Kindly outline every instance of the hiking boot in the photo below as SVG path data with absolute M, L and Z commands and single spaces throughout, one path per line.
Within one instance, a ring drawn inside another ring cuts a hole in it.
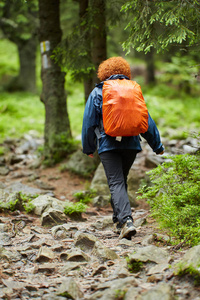
M 114 223 L 114 225 L 113 232 L 117 234 L 120 234 L 121 232 L 121 227 L 119 223 L 120 222 L 118 222 Z
M 136 233 L 136 229 L 131 218 L 128 218 L 124 224 L 122 225 L 121 232 L 119 238 L 120 239 L 125 238 L 129 240 L 131 240 L 131 237 L 135 235 Z

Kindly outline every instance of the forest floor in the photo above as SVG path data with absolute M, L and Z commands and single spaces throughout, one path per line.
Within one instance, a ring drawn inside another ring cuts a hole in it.
M 146 202 L 141 200 L 133 211 L 133 217 L 136 221 L 143 217 L 146 221 L 143 226 L 139 226 L 136 235 L 129 241 L 120 242 L 117 235 L 113 233 L 112 228 L 97 227 L 104 222 L 105 218 L 111 218 L 112 214 L 112 210 L 110 206 L 101 208 L 94 207 L 90 204 L 85 214 L 83 214 L 83 221 L 74 222 L 69 220 L 68 224 L 74 228 L 69 230 L 71 235 L 63 239 L 54 239 L 50 233 L 50 228 L 42 227 L 39 216 L 30 215 L 24 216 L 22 212 L 5 214 L 6 213 L 0 213 L 0 223 L 9 225 L 15 223 L 15 234 L 2 246 L 7 250 L 16 251 L 21 254 L 23 258 L 18 261 L 17 257 L 11 258 L 8 253 L 0 263 L 0 299 L 65 299 L 57 294 L 57 287 L 61 285 L 64 279 L 63 278 L 69 277 L 73 278 L 78 282 L 78 286 L 83 296 L 74 296 L 69 299 L 112 299 L 154 299 L 137 296 L 135 298 L 118 298 L 112 295 L 108 296 L 102 294 L 102 298 L 92 298 L 93 294 L 98 292 L 101 293 L 101 285 L 107 282 L 111 286 L 113 282 L 113 273 L 119 279 L 131 278 L 137 281 L 136 286 L 137 293 L 141 295 L 151 289 L 164 282 L 175 288 L 175 293 L 171 297 L 172 290 L 168 291 L 169 294 L 167 299 L 199 299 L 198 295 L 200 291 L 198 287 L 194 287 L 192 279 L 180 280 L 174 277 L 172 271 L 162 271 L 158 274 L 151 274 L 148 280 L 147 271 L 139 272 L 135 275 L 131 274 L 117 263 L 110 259 L 103 263 L 91 262 L 78 271 L 73 268 L 65 272 L 66 263 L 63 259 L 66 252 L 72 253 L 74 249 L 75 234 L 74 227 L 81 232 L 91 233 L 106 247 L 115 251 L 121 258 L 135 251 L 139 247 L 143 247 L 148 246 L 143 242 L 151 239 L 151 244 L 168 251 L 175 261 L 182 258 L 188 248 L 181 248 L 181 245 L 175 247 L 164 240 L 160 238 L 156 239 L 155 234 L 160 235 L 164 238 L 166 237 L 165 233 L 160 230 L 155 220 L 150 216 L 149 207 Z M 61 172 L 59 164 L 50 168 L 40 168 L 32 171 L 27 164 L 19 164 L 13 166 L 7 176 L 0 176 L 1 183 L 9 186 L 19 181 L 20 182 L 34 188 L 41 188 L 41 185 L 47 185 L 54 194 L 55 198 L 62 200 L 74 200 L 74 193 L 88 189 L 91 181 L 80 177 L 67 171 Z M 44 261 L 38 259 L 39 251 L 45 247 L 50 249 L 54 249 L 54 258 L 46 256 Z M 24 226 L 21 231 L 19 220 L 24 221 Z M 33 174 L 37 180 L 29 181 Z M 154 300 L 162 300 L 158 297 Z M 121 271 L 116 271 L 118 267 Z

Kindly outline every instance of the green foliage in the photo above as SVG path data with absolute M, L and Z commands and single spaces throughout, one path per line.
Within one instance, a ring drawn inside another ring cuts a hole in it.
M 54 149 L 49 154 L 49 148 L 45 149 L 45 146 L 44 149 L 44 153 L 43 151 L 44 157 L 44 159 L 43 164 L 47 166 L 51 166 L 61 161 L 67 155 L 77 150 L 78 145 L 78 141 L 76 141 L 71 138 L 69 138 L 69 134 L 65 132 L 55 135 L 52 135 L 51 138 L 52 142 L 54 146 L 50 148 Z
M 64 213 L 67 215 L 71 215 L 75 213 L 78 214 L 80 214 L 86 211 L 87 207 L 87 205 L 85 205 L 85 204 L 81 202 L 73 203 L 71 202 L 70 204 L 70 202 L 66 204 L 64 208 Z
M 38 1 L 34 0 L 30 1 L 23 1 L 6 0 L 0 1 L 1 7 L 0 17 L 1 19 L 1 27 L 6 37 L 15 43 L 20 41 L 25 42 L 32 37 L 32 35 L 36 34 L 37 30 L 38 22 L 37 16 L 38 10 Z
M 200 243 L 200 171 L 199 167 L 200 163 L 200 154 L 194 155 L 178 155 L 169 157 L 168 161 L 159 166 L 148 173 L 152 182 L 152 186 L 144 186 L 140 188 L 138 192 L 142 194 L 137 198 L 147 198 L 152 210 L 152 214 L 160 223 L 163 228 L 168 228 L 173 236 L 177 239 L 176 242 L 185 242 L 186 244 L 193 245 Z
M 13 94 L 5 93 L 1 93 L 0 114 L 0 126 L 1 136 L 0 140 L 2 141 L 6 136 L 15 137 L 19 137 L 31 130 L 36 130 L 40 134 L 42 134 L 44 129 L 44 108 L 43 104 L 39 100 L 38 96 L 27 93 L 18 92 Z
M 95 196 L 96 196 L 96 192 L 93 190 L 90 190 L 86 191 L 82 191 L 74 193 L 74 195 L 73 196 L 79 201 L 85 204 L 90 203 Z
M 0 211 L 16 211 L 14 210 L 26 211 L 27 213 L 31 213 L 35 208 L 35 207 L 32 203 L 33 198 L 37 197 L 39 195 L 31 196 L 32 197 L 22 194 L 20 191 L 16 200 L 16 198 L 6 202 L 0 201 Z
M 114 299 L 117 300 L 123 300 L 127 292 L 127 290 L 123 290 L 119 289 L 117 290 L 115 290 L 115 294 Z
M 178 262 L 176 273 L 175 271 L 175 275 L 179 276 L 180 277 L 184 277 L 182 276 L 188 275 L 192 277 L 193 279 L 194 277 L 194 285 L 196 286 L 200 286 L 200 271 L 199 271 L 192 266 L 192 265 L 185 267 L 185 266 L 181 261 L 179 264 Z
M 134 273 L 136 273 L 142 270 L 143 266 L 143 262 L 142 262 L 138 260 L 132 260 L 128 257 L 126 257 L 127 265 L 129 272 Z
M 151 1 L 136 0 L 132 1 L 128 1 L 125 5 L 122 6 L 122 11 L 130 15 L 130 20 L 126 28 L 129 30 L 129 37 L 123 44 L 124 49 L 128 50 L 132 47 L 138 51 L 143 51 L 148 52 L 152 47 L 160 51 L 167 48 L 171 44 L 181 44 L 186 41 L 189 45 L 198 45 L 199 39 L 199 27 L 200 5 L 198 1 L 194 0 L 189 1 L 185 0 L 165 1 Z

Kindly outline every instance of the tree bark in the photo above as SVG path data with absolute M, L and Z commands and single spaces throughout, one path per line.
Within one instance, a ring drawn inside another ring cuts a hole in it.
M 45 106 L 45 139 L 44 152 L 45 158 L 55 161 L 63 157 L 67 152 L 67 146 L 71 137 L 71 133 L 66 101 L 66 96 L 64 88 L 65 78 L 65 73 L 61 71 L 61 69 L 51 57 L 55 48 L 58 46 L 61 41 L 62 35 L 60 24 L 59 0 L 39 0 L 40 37 L 42 60 L 42 67 L 41 76 L 43 84 L 41 99 Z
M 79 10 L 80 30 L 83 35 L 84 34 L 85 49 L 87 53 L 88 59 L 90 62 L 91 60 L 91 37 L 89 29 L 87 28 L 88 26 L 88 14 L 89 4 L 89 0 L 79 0 Z M 87 100 L 89 95 L 93 88 L 93 71 L 90 72 L 90 73 L 85 76 L 84 83 L 84 89 L 85 103 Z
M 97 71 L 99 64 L 107 58 L 107 46 L 106 35 L 107 37 L 106 28 L 106 9 L 105 0 L 91 0 L 91 6 L 94 14 L 93 19 L 94 20 L 92 32 L 92 62 L 94 63 L 95 69 Z M 95 73 L 93 77 L 93 84 L 98 83 L 99 81 L 97 77 L 96 73 Z
M 17 45 L 20 66 L 19 73 L 7 86 L 8 91 L 14 91 L 19 90 L 31 92 L 36 92 L 36 52 L 38 43 L 37 30 L 37 22 L 35 22 L 26 15 L 25 16 L 27 19 L 26 29 L 24 30 L 20 24 L 16 31 L 16 27 L 11 24 L 13 23 L 8 21 L 15 20 L 17 13 L 22 13 L 22 6 L 27 4 L 14 3 L 10 0 L 6 0 L 2 12 L 2 17 L 0 21 L 1 28 L 6 38 Z M 30 38 L 26 39 L 23 38 L 23 32 L 26 32 L 27 27 L 29 28 L 30 25 Z M 37 12 L 33 11 L 29 7 L 29 15 L 33 18 L 37 19 Z
M 20 68 L 18 76 L 16 79 L 16 84 L 18 87 L 18 89 L 20 89 L 24 91 L 36 92 L 36 54 L 38 42 L 38 38 L 36 37 L 32 37 L 32 38 L 26 41 L 26 43 L 18 43 L 18 52 L 19 56 Z
M 154 84 L 156 82 L 155 75 L 155 68 L 154 57 L 154 53 L 152 49 L 151 51 L 146 54 L 145 57 L 146 62 L 147 66 L 147 70 L 146 83 L 149 84 Z

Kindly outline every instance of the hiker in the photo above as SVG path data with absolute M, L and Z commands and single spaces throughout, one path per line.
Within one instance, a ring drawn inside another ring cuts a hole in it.
M 118 232 L 120 239 L 124 238 L 129 239 L 136 234 L 136 230 L 134 226 L 130 204 L 127 192 L 127 177 L 130 169 L 135 159 L 138 152 L 142 151 L 140 143 L 140 139 L 139 135 L 125 136 L 111 136 L 105 133 L 103 121 L 102 106 L 103 108 L 103 97 L 102 97 L 104 82 L 106 83 L 118 81 L 121 83 L 129 81 L 131 84 L 131 72 L 130 67 L 127 61 L 121 57 L 112 57 L 102 62 L 99 66 L 97 75 L 101 82 L 93 89 L 89 96 L 85 107 L 82 130 L 82 140 L 83 152 L 92 158 L 96 148 L 105 171 L 111 195 L 111 204 L 113 211 L 113 220 L 115 227 L 115 232 Z M 141 133 L 141 136 L 146 139 L 153 151 L 157 154 L 164 154 L 164 148 L 161 142 L 159 132 L 153 120 L 147 110 L 147 125 L 145 132 Z M 135 84 L 140 88 L 140 87 L 136 82 L 132 82 Z

